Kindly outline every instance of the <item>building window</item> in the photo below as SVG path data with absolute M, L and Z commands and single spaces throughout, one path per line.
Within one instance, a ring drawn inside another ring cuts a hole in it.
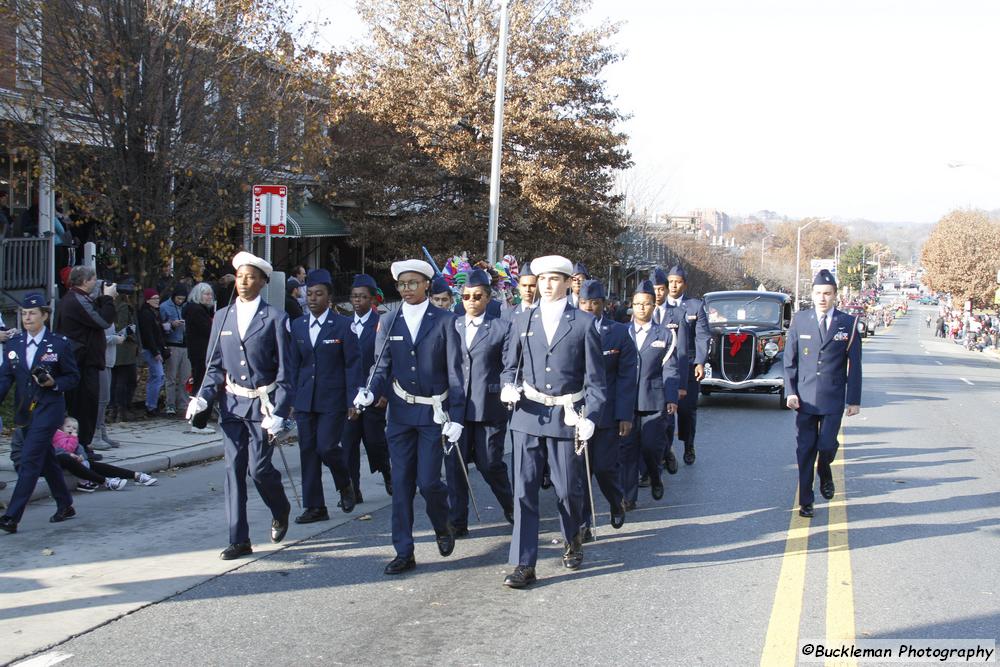
M 40 86 L 42 79 L 42 26 L 40 10 L 40 5 L 32 2 L 19 2 L 15 44 L 16 56 L 16 76 L 18 85 Z

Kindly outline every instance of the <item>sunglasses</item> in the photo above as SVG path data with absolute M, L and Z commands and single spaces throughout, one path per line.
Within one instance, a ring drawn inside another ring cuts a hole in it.
M 463 294 L 461 298 L 465 301 L 473 300 L 471 301 L 477 301 L 477 302 L 484 298 L 484 295 L 480 293 L 476 293 L 472 294 Z

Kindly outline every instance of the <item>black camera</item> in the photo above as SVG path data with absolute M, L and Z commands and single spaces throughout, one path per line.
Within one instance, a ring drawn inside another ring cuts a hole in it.
M 50 367 L 44 365 L 39 365 L 31 370 L 31 374 L 35 382 L 40 386 L 42 386 L 53 378 Z

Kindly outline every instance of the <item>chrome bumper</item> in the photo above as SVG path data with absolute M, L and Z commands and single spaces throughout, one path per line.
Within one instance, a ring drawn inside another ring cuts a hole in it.
M 706 377 L 700 383 L 702 387 L 710 387 L 736 391 L 750 389 L 778 389 L 783 388 L 784 384 L 783 378 L 757 378 L 740 382 L 734 382 L 715 377 Z

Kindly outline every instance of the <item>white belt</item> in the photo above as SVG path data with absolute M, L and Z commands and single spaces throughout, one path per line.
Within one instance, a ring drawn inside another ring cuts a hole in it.
M 409 404 L 429 405 L 433 407 L 434 417 L 435 423 L 443 425 L 450 420 L 443 408 L 443 401 L 447 398 L 448 392 L 446 391 L 438 395 L 427 397 L 412 394 L 404 390 L 399 384 L 397 380 L 393 380 L 393 387 L 394 393 L 400 398 Z
M 250 388 L 235 384 L 227 374 L 226 383 L 226 390 L 230 393 L 237 396 L 250 399 L 259 399 L 261 403 L 261 412 L 263 416 L 268 417 L 273 416 L 274 407 L 270 399 L 269 394 L 277 388 L 278 383 L 274 382 L 267 386 L 255 388 Z
M 564 408 L 564 423 L 568 426 L 572 427 L 577 424 L 579 416 L 575 409 L 575 404 L 579 401 L 583 399 L 585 394 L 583 390 L 572 394 L 566 394 L 558 396 L 552 396 L 540 392 L 527 383 L 523 383 L 523 393 L 525 398 L 549 407 L 560 406 Z

